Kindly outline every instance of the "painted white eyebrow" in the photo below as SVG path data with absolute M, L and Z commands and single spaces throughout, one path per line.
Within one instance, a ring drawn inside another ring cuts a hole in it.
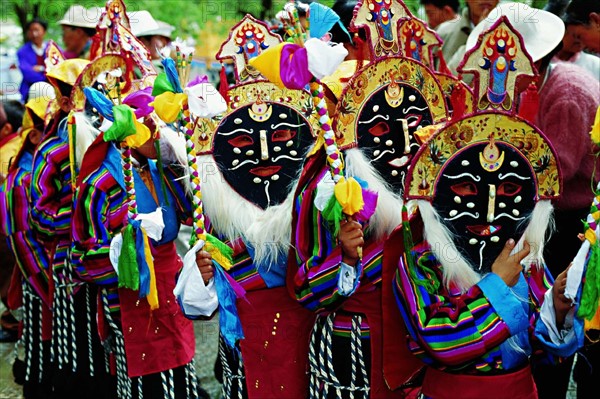
M 374 162 L 381 158 L 384 154 L 388 153 L 393 154 L 395 154 L 395 148 L 390 149 L 392 150 L 385 150 L 380 153 L 377 157 L 371 160 L 371 162 Z
M 459 218 L 465 216 L 469 216 L 475 219 L 478 219 L 479 217 L 479 212 L 476 212 L 475 214 L 468 212 L 463 212 L 453 217 L 445 218 L 444 219 L 444 220 L 451 221 Z
M 507 213 L 500 213 L 502 214 L 498 214 L 494 219 L 494 221 L 495 221 L 502 217 L 507 217 L 511 219 L 517 221 L 519 221 L 526 218 L 524 217 L 515 217 Z
M 474 181 L 478 182 L 481 180 L 480 176 L 475 176 L 470 173 L 466 172 L 455 176 L 444 174 L 444 176 L 450 179 L 457 179 L 466 176 L 471 177 Z
M 367 121 L 360 121 L 357 123 L 362 124 L 366 124 L 370 123 L 376 119 L 379 118 L 381 118 L 387 121 L 389 120 L 389 116 L 385 115 L 386 116 L 378 114 L 374 116 L 369 120 Z
M 307 125 L 304 123 L 296 125 L 291 124 L 283 122 L 275 125 L 273 124 L 271 125 L 271 129 L 276 129 L 281 126 L 286 126 L 295 128 Z
M 253 134 L 254 130 L 253 129 L 247 130 L 249 129 L 238 128 L 240 129 L 236 129 L 230 132 L 225 132 L 219 131 L 218 134 L 225 136 L 229 136 L 234 134 L 238 132 L 244 132 L 249 134 Z
M 502 180 L 503 180 L 511 176 L 513 176 L 521 180 L 530 180 L 530 177 L 521 176 L 515 173 L 511 172 L 503 175 L 501 172 L 499 175 L 499 179 Z
M 272 163 L 273 162 L 277 162 L 280 159 L 289 159 L 295 161 L 299 161 L 303 159 L 302 157 L 295 158 L 287 155 L 281 155 L 275 158 L 271 158 Z
M 407 108 L 403 108 L 402 112 L 406 113 L 414 109 L 419 111 L 423 111 L 428 109 L 428 107 L 426 106 L 422 108 L 419 108 L 415 106 L 411 106 Z
M 248 159 L 240 163 L 234 167 L 230 168 L 227 169 L 230 170 L 235 170 L 244 165 L 248 163 L 254 164 L 258 164 L 259 162 L 258 160 Z

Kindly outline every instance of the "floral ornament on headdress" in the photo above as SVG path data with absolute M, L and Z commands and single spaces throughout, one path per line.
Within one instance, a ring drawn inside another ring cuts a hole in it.
M 151 136 L 149 128 L 138 121 L 137 117 L 148 116 L 152 109 L 146 107 L 138 108 L 137 115 L 130 105 L 148 103 L 152 99 L 147 91 L 140 91 L 125 98 L 122 104 L 116 105 L 100 91 L 86 86 L 84 93 L 88 102 L 97 110 L 99 114 L 112 123 L 104 132 L 103 141 L 112 141 L 122 144 L 122 160 L 125 188 L 127 196 L 128 216 L 128 223 L 122 234 L 123 239 L 121 251 L 118 260 L 118 273 L 119 287 L 139 290 L 139 298 L 146 298 L 152 311 L 159 307 L 153 258 L 151 254 L 149 238 L 160 240 L 164 226 L 161 211 L 146 215 L 138 214 L 133 177 L 133 169 L 131 157 L 131 148 L 137 148 L 149 140 Z
M 578 316 L 584 319 L 584 331 L 595 330 L 600 330 L 600 244 L 599 240 L 600 234 L 600 182 L 596 187 L 595 196 L 588 215 L 584 223 L 584 233 L 580 236 L 583 240 L 582 246 L 573 261 L 568 273 L 565 296 L 573 301 L 573 303 L 579 302 Z M 600 106 L 597 111 L 594 124 L 590 133 L 592 141 L 596 147 L 600 146 Z M 578 289 L 585 273 L 583 289 L 580 298 L 577 298 Z
M 354 178 L 345 178 L 343 171 L 344 167 L 341 153 L 336 143 L 331 121 L 324 98 L 324 92 L 320 79 L 335 72 L 348 53 L 341 45 L 331 46 L 318 38 L 311 38 L 304 41 L 305 34 L 300 26 L 296 8 L 289 2 L 285 8 L 290 18 L 284 22 L 288 23 L 288 34 L 295 43 L 282 43 L 275 47 L 267 49 L 255 58 L 250 60 L 250 64 L 269 80 L 281 87 L 292 89 L 303 89 L 309 85 L 323 134 L 319 136 L 315 150 L 324 144 L 335 188 L 328 190 L 328 198 L 320 201 L 325 204 L 322 215 L 332 227 L 335 236 L 345 215 L 356 216 L 362 221 L 368 220 L 374 211 L 377 198 L 376 194 L 369 191 Z M 330 13 L 318 13 L 327 17 L 331 25 L 327 30 L 335 24 L 335 19 L 330 18 Z M 316 22 L 313 17 L 310 23 L 319 26 L 319 36 L 324 29 L 322 24 Z

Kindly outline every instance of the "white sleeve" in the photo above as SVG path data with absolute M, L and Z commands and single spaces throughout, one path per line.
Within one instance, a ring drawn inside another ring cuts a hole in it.
M 575 306 L 570 310 L 567 315 L 562 329 L 559 332 L 556 322 L 556 315 L 553 302 L 553 298 L 552 287 L 545 292 L 544 301 L 540 310 L 540 316 L 543 323 L 546 326 L 550 340 L 556 345 L 561 345 L 569 341 L 577 339 L 573 325 L 573 320 L 575 316 Z

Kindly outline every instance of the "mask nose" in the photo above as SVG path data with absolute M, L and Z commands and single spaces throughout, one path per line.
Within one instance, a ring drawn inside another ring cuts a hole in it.
M 496 190 L 496 186 L 492 184 L 489 185 L 488 200 L 487 221 L 488 223 L 492 223 L 494 221 L 495 217 L 495 210 Z
M 267 131 L 265 130 L 260 130 L 260 140 L 261 156 L 261 160 L 268 160 L 269 158 L 269 152 L 267 140 Z

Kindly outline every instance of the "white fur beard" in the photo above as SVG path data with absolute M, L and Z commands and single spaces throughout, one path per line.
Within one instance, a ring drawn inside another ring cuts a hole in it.
M 450 283 L 464 292 L 480 281 L 483 276 L 475 271 L 475 266 L 471 264 L 464 258 L 456 247 L 453 235 L 443 223 L 440 216 L 429 201 L 418 200 L 417 204 L 424 224 L 424 238 L 429 244 L 433 253 L 443 268 L 444 284 L 448 289 Z M 543 200 L 537 202 L 532 212 L 522 223 L 528 223 L 525 232 L 511 253 L 515 253 L 522 249 L 525 239 L 529 242 L 531 252 L 522 262 L 528 267 L 533 264 L 540 268 L 544 265 L 543 252 L 546 231 L 553 223 L 553 208 L 550 201 Z
M 368 189 L 377 193 L 378 195 L 376 211 L 369 221 L 369 228 L 375 240 L 378 241 L 385 239 L 394 229 L 402 223 L 402 208 L 404 203 L 402 199 L 398 194 L 393 192 L 389 185 L 381 176 L 367 159 L 361 150 L 357 148 L 353 148 L 345 151 L 345 156 L 346 172 L 348 176 L 356 177 L 365 181 L 368 185 Z
M 296 178 L 287 197 L 281 204 L 262 209 L 241 196 L 228 184 L 211 155 L 198 156 L 202 185 L 202 195 L 205 215 L 209 218 L 212 225 L 217 233 L 232 242 L 240 237 L 254 248 L 255 252 L 253 260 L 256 265 L 271 265 L 276 263 L 280 255 L 287 255 L 290 245 L 292 217 L 292 209 L 297 182 Z

